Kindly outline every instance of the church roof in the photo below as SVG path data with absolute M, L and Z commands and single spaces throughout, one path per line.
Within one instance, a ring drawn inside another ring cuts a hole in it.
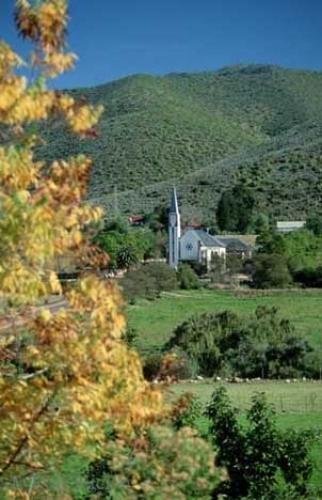
M 246 244 L 238 238 L 237 237 L 225 236 L 219 235 L 221 236 L 217 236 L 217 238 L 228 250 L 240 252 L 245 252 L 251 249 L 251 246 Z
M 211 235 L 207 232 L 199 229 L 200 230 L 193 230 L 193 232 L 197 235 L 203 246 L 210 247 L 225 247 L 225 246 L 222 242 L 221 243 L 217 237 Z

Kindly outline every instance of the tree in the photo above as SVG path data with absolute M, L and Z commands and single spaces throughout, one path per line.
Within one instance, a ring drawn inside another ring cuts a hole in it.
M 137 228 L 133 229 L 120 224 L 116 221 L 107 226 L 107 227 L 96 236 L 94 240 L 99 247 L 106 252 L 107 252 L 110 258 L 109 267 L 113 266 L 117 266 L 124 269 L 130 267 L 131 265 L 150 257 L 152 255 L 157 251 L 157 237 L 151 230 Z
M 137 263 L 138 261 L 135 251 L 135 249 L 130 245 L 128 246 L 123 246 L 119 249 L 117 253 L 116 258 L 117 267 L 120 269 L 128 269 L 133 265 Z
M 223 192 L 220 198 L 217 209 L 217 220 L 220 230 L 239 232 L 244 233 L 247 229 L 251 221 L 255 204 L 255 199 L 250 189 L 242 184 L 238 184 L 231 189 L 230 189 Z
M 258 393 L 253 396 L 251 408 L 247 412 L 247 425 L 243 425 L 237 418 L 238 410 L 231 405 L 225 387 L 220 387 L 213 394 L 206 413 L 210 420 L 210 430 L 217 455 L 216 464 L 227 468 L 229 478 L 221 483 L 214 493 L 213 497 L 223 494 L 231 498 L 269 499 L 274 498 L 307 498 L 309 487 L 308 481 L 312 473 L 312 462 L 310 458 L 310 450 L 315 435 L 310 431 L 304 431 L 298 432 L 291 430 L 282 431 L 277 428 L 274 411 L 267 403 L 263 393 Z
M 307 219 L 305 227 L 309 230 L 313 232 L 316 236 L 321 235 L 322 235 L 322 216 L 317 214 L 311 214 Z
M 0 335 L 0 482 L 7 492 L 17 486 L 32 490 L 32 476 L 58 464 L 68 449 L 90 456 L 99 452 L 106 419 L 110 418 L 123 433 L 155 417 L 161 408 L 161 396 L 144 381 L 139 358 L 120 340 L 125 327 L 122 312 L 122 300 L 116 285 L 100 281 L 95 275 L 85 275 L 67 295 L 68 307 L 53 315 L 47 308 L 31 315 L 30 306 L 49 293 L 62 293 L 54 267 L 55 257 L 67 255 L 80 265 L 89 254 L 94 255 L 86 230 L 102 216 L 101 209 L 83 203 L 91 161 L 82 155 L 68 161 L 58 160 L 49 165 L 35 160 L 34 153 L 46 120 L 66 120 L 71 130 L 86 137 L 90 135 L 103 109 L 77 102 L 69 95 L 46 88 L 46 79 L 58 75 L 73 65 L 76 56 L 65 52 L 64 37 L 67 25 L 67 2 L 63 0 L 45 0 L 32 4 L 25 0 L 17 0 L 15 18 L 18 33 L 36 47 L 30 59 L 36 79 L 29 82 L 17 69 L 23 62 L 4 41 L 0 45 L 0 120 L 4 139 L 0 151 L 0 203 L 1 207 L 0 230 L 0 288 L 8 330 Z M 92 261 L 97 268 L 100 262 Z M 46 495 L 38 492 L 38 498 Z

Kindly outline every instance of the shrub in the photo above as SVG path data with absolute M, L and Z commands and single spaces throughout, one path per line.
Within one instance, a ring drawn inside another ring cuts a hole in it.
M 312 473 L 312 464 L 309 455 L 314 436 L 311 431 L 303 431 L 297 432 L 293 430 L 282 431 L 277 428 L 273 409 L 267 404 L 264 394 L 255 394 L 252 400 L 252 405 L 246 414 L 247 420 L 247 425 L 243 425 L 237 420 L 238 410 L 231 406 L 226 390 L 222 386 L 214 392 L 206 413 L 210 420 L 210 431 L 217 454 L 216 464 L 227 467 L 229 479 L 221 483 L 214 493 L 213 498 L 220 494 L 226 495 L 230 498 L 250 498 L 268 500 L 272 498 L 306 498 L 309 492 L 309 486 L 308 481 Z
M 208 376 L 213 376 L 214 374 L 229 375 L 244 377 L 281 378 L 305 375 L 308 371 L 313 372 L 313 366 L 304 364 L 309 359 L 308 354 L 314 351 L 309 344 L 296 333 L 291 323 L 287 320 L 279 317 L 277 310 L 263 307 L 259 307 L 254 315 L 247 318 L 239 316 L 229 311 L 218 313 L 204 313 L 187 320 L 177 327 L 169 341 L 164 347 L 165 351 L 184 352 L 188 358 L 192 373 Z
M 302 284 L 306 287 L 314 287 L 321 288 L 322 286 L 322 266 L 320 266 L 316 268 L 305 268 L 298 271 L 294 273 L 294 280 L 298 283 Z
M 205 264 L 197 262 L 193 262 L 189 263 L 190 266 L 197 276 L 200 277 L 204 276 L 207 272 L 207 267 Z
M 158 295 L 158 285 L 155 278 L 153 276 L 149 276 L 145 271 L 143 267 L 133 270 L 128 271 L 124 277 L 120 280 L 120 284 L 123 290 L 123 292 L 126 298 L 130 303 L 134 303 L 139 298 L 144 298 L 150 300 L 155 299 Z
M 94 240 L 96 244 L 108 254 L 110 258 L 110 267 L 116 265 L 121 269 L 130 267 L 131 265 L 150 257 L 157 251 L 157 243 L 155 235 L 149 229 L 135 228 L 131 228 L 123 222 L 117 220 L 106 225 L 104 229 L 96 235 Z
M 176 271 L 164 263 L 154 262 L 143 265 L 136 269 L 131 270 L 127 272 L 120 282 L 126 297 L 129 302 L 134 303 L 136 299 L 141 298 L 152 300 L 158 297 L 162 291 L 170 291 L 177 288 Z
M 198 289 L 200 288 L 200 283 L 197 276 L 195 272 L 189 264 L 180 264 L 178 269 L 177 276 L 180 288 L 185 290 Z
M 283 255 L 275 254 L 258 254 L 254 260 L 255 270 L 253 276 L 254 285 L 259 288 L 284 287 L 288 285 L 292 282 L 292 278 L 288 268 L 286 259 Z
M 144 362 L 143 372 L 146 379 L 150 381 L 155 379 L 162 380 L 177 380 L 190 378 L 192 376 L 192 372 L 189 360 L 185 354 L 168 353 L 164 354 L 158 353 L 148 355 Z
M 175 270 L 171 268 L 168 264 L 161 262 L 151 262 L 144 265 L 144 272 L 149 276 L 155 279 L 157 284 L 158 292 L 166 291 L 170 291 L 174 290 L 178 288 L 178 284 Z
M 118 249 L 116 256 L 116 264 L 119 269 L 128 269 L 132 266 L 138 262 L 138 260 L 135 249 L 132 245 L 127 245 L 129 246 L 123 246 Z
M 157 377 L 162 380 L 175 380 L 186 379 L 192 376 L 192 372 L 191 367 L 187 357 L 183 352 L 179 355 L 174 353 L 167 353 L 162 357 L 159 372 Z

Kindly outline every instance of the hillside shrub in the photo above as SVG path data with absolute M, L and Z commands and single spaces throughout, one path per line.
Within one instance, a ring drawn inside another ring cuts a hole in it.
M 229 498 L 245 498 L 269 500 L 273 498 L 307 498 L 309 493 L 309 481 L 313 469 L 310 454 L 315 434 L 311 431 L 278 430 L 277 426 L 274 411 L 267 403 L 263 393 L 253 395 L 251 408 L 246 413 L 247 424 L 242 424 L 238 419 L 238 410 L 232 406 L 225 388 L 221 387 L 214 391 L 211 401 L 207 408 L 206 413 L 210 421 L 210 433 L 217 453 L 216 464 L 220 466 L 225 466 L 228 472 L 228 479 L 223 481 L 213 492 L 213 499 L 225 494 Z
M 313 350 L 306 340 L 302 339 L 288 320 L 279 317 L 277 310 L 263 307 L 258 307 L 254 315 L 243 317 L 229 311 L 217 313 L 204 313 L 190 318 L 177 327 L 170 339 L 164 347 L 165 351 L 172 351 L 185 354 L 188 358 L 192 373 L 209 377 L 216 375 L 245 377 L 282 378 L 305 376 L 310 373 L 318 377 L 315 361 L 308 356 Z

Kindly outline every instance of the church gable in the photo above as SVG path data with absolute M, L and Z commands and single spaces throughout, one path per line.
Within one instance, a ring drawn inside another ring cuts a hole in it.
M 187 230 L 180 239 L 180 260 L 187 260 L 198 261 L 199 258 L 200 240 L 195 230 Z

